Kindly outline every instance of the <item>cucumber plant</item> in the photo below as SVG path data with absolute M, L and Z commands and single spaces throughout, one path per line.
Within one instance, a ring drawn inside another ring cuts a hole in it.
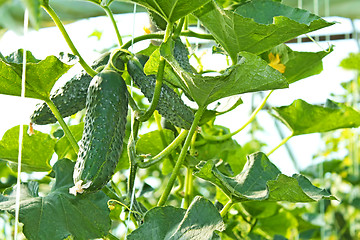
M 31 177 L 19 186 L 14 185 L 15 174 L 11 171 L 16 165 L 19 127 L 10 128 L 0 141 L 1 179 L 0 209 L 6 226 L 14 227 L 13 216 L 19 206 L 20 211 L 19 220 L 23 225 L 22 233 L 28 239 L 191 239 L 317 239 L 322 233 L 321 227 L 306 217 L 312 202 L 324 202 L 333 208 L 338 200 L 331 192 L 331 187 L 313 183 L 303 174 L 287 176 L 271 161 L 271 154 L 294 136 L 356 127 L 360 125 L 360 113 L 350 106 L 329 100 L 325 105 L 312 105 L 300 99 L 287 106 L 270 107 L 266 100 L 279 89 L 288 88 L 292 83 L 321 72 L 323 58 L 332 52 L 332 48 L 317 52 L 295 52 L 285 43 L 296 37 L 334 24 L 305 10 L 289 7 L 279 1 L 265 0 L 222 1 L 218 0 L 154 0 L 108 1 L 92 0 L 84 1 L 84 12 L 91 7 L 103 10 L 114 29 L 118 46 L 89 66 L 76 48 L 58 15 L 68 6 L 75 8 L 75 3 L 61 3 L 54 11 L 52 1 L 32 1 L 25 1 L 33 26 L 41 26 L 42 20 L 41 14 L 47 13 L 60 31 L 72 52 L 69 58 L 50 56 L 43 60 L 36 59 L 29 51 L 26 55 L 26 97 L 43 100 L 44 104 L 35 110 L 29 121 L 34 129 L 32 135 L 24 135 L 22 166 L 24 172 L 49 172 L 40 180 Z M 272 115 L 286 125 L 292 133 L 271 150 L 264 154 L 264 143 L 254 138 L 242 147 L 233 137 L 249 125 L 256 129 L 256 115 L 265 107 L 270 110 Z M 112 10 L 131 9 L 134 3 L 150 13 L 156 30 L 134 38 L 124 43 L 121 34 L 121 25 L 116 23 Z M 23 52 L 20 50 L 7 56 L 0 55 L 0 94 L 20 96 Z M 248 121 L 233 132 L 216 122 L 218 116 L 227 114 L 242 104 L 241 94 L 264 92 L 268 94 L 249 116 Z M 226 68 L 219 71 L 205 70 L 200 57 L 188 40 L 193 38 L 212 42 L 214 54 L 223 54 Z M 50 92 L 55 82 L 73 66 L 74 54 L 84 69 L 52 94 Z M 149 43 L 149 47 L 133 53 L 132 45 L 147 40 L 157 40 L 158 44 Z M 236 99 L 233 105 L 221 111 L 216 104 L 227 97 Z M 56 134 L 41 133 L 36 127 L 42 124 L 52 124 Z M 63 118 L 76 114 L 85 107 L 85 119 L 78 118 L 65 122 Z M 200 33 L 190 30 L 191 26 L 198 23 L 207 33 Z M 14 197 L 16 187 L 21 188 L 22 195 L 18 205 Z M 307 208 L 291 203 L 307 203 Z M 54 152 L 58 158 L 49 164 Z M 68 12 L 67 17 L 80 18 Z M 189 60 L 196 60 L 197 66 Z

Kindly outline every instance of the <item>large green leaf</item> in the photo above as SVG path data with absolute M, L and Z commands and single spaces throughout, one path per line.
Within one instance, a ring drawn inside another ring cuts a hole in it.
M 228 177 L 224 175 L 217 169 L 212 161 L 204 162 L 201 163 L 197 166 L 198 170 L 193 174 L 212 183 L 217 186 L 230 198 L 235 202 L 252 201 L 265 201 L 263 200 L 274 201 L 303 202 L 308 202 L 317 201 L 321 199 L 337 199 L 324 190 L 313 186 L 308 179 L 300 175 L 293 175 L 293 177 L 289 177 L 282 174 L 276 166 L 272 164 L 264 153 L 259 152 L 248 156 L 248 161 L 244 167 L 243 171 L 235 177 Z
M 332 52 L 333 48 L 330 48 L 325 51 L 313 52 L 299 52 L 291 50 L 286 44 L 281 44 L 262 54 L 262 58 L 269 62 L 270 62 L 269 57 L 270 52 L 275 55 L 278 54 L 281 60 L 281 63 L 285 65 L 285 71 L 282 75 L 285 77 L 289 84 L 293 83 L 297 81 L 320 73 L 323 69 L 322 59 Z
M 56 181 L 50 193 L 44 197 L 39 197 L 36 185 L 31 188 L 23 188 L 20 205 L 20 214 L 19 219 L 24 224 L 23 231 L 27 239 L 32 240 L 62 240 L 71 235 L 75 239 L 90 239 L 99 238 L 105 236 L 110 229 L 111 223 L 109 216 L 109 210 L 107 205 L 108 197 L 102 192 L 91 194 L 74 196 L 69 193 L 69 188 L 73 186 L 72 172 L 74 167 L 74 163 L 67 159 L 61 159 L 53 167 L 56 177 Z M 15 196 L 11 195 L 0 195 L 0 209 L 8 211 L 13 214 L 15 210 Z
M 74 150 L 67 137 L 65 135 L 55 143 L 55 151 L 58 156 L 59 159 L 64 158 L 68 154 L 72 155 L 76 155 L 75 151 Z M 84 123 L 82 122 L 81 124 L 69 126 L 69 128 L 73 135 L 76 141 L 80 141 L 80 140 L 82 136 L 84 127 Z M 71 160 L 75 160 L 77 159 L 73 159 Z
M 159 15 L 163 17 L 167 22 L 173 23 L 179 19 L 189 14 L 198 9 L 202 6 L 209 2 L 211 0 L 194 0 L 190 1 L 186 0 L 131 0 L 131 1 L 139 4 L 155 12 Z
M 222 231 L 225 227 L 223 220 L 215 206 L 210 201 L 200 197 L 196 197 L 187 210 L 173 207 L 172 206 L 160 207 L 156 207 L 147 212 L 144 218 L 144 224 L 130 234 L 127 239 L 130 240 L 136 240 L 140 239 L 155 240 L 161 239 L 166 240 L 178 240 L 182 239 L 195 240 L 207 240 L 214 239 L 215 235 L 214 231 Z
M 32 135 L 27 135 L 28 126 L 23 126 L 24 132 L 23 138 L 22 159 L 22 166 L 28 171 L 47 171 L 51 170 L 49 162 L 54 152 L 54 148 L 56 140 L 51 138 L 50 135 L 37 131 Z M 5 160 L 17 163 L 18 159 L 19 139 L 19 126 L 15 126 L 5 132 L 0 142 L 0 158 Z
M 59 58 L 54 56 L 49 56 L 45 59 L 41 61 L 36 60 L 35 58 L 31 57 L 32 60 L 26 64 L 26 82 L 25 97 L 34 98 L 44 100 L 48 100 L 50 95 L 50 91 L 57 80 L 72 67 L 74 63 L 74 58 L 72 54 L 69 59 L 67 57 L 63 59 L 64 55 Z M 22 72 L 22 65 L 19 61 L 22 57 L 22 50 L 17 51 L 17 52 L 6 57 L 6 61 L 0 61 L 0 94 L 4 94 L 17 96 L 21 96 Z
M 259 219 L 256 225 L 255 229 L 261 229 L 262 232 L 266 232 L 268 234 L 273 238 L 270 239 L 290 239 L 293 234 L 294 228 L 295 230 L 298 225 L 298 223 L 295 217 L 289 212 L 285 211 L 282 211 L 277 214 L 266 218 Z M 286 237 L 287 238 L 275 238 L 276 235 L 278 235 Z
M 268 65 L 266 61 L 255 55 L 250 53 L 244 52 L 239 52 L 239 62 L 225 71 L 226 72 L 219 76 L 202 76 L 184 70 L 173 55 L 174 41 L 170 40 L 160 46 L 160 53 L 172 67 L 182 80 L 182 88 L 187 89 L 191 96 L 197 103 L 200 106 L 204 106 L 222 98 L 238 94 L 251 92 L 284 88 L 288 87 L 288 84 L 284 77 L 279 72 Z
M 325 106 L 313 105 L 306 102 L 303 100 L 299 99 L 294 101 L 291 105 L 273 108 L 277 113 L 275 116 L 281 120 L 293 133 L 294 136 L 299 135 L 320 132 L 325 132 L 342 128 L 351 128 L 360 126 L 360 113 L 351 107 L 344 105 L 346 104 L 339 103 L 329 100 L 326 102 Z
M 239 52 L 244 51 L 250 52 L 255 54 L 259 54 L 279 44 L 292 39 L 297 36 L 322 28 L 332 25 L 334 23 L 329 23 L 319 17 L 304 10 L 288 7 L 280 3 L 268 0 L 259 0 L 255 1 L 251 1 L 239 7 L 234 11 L 225 10 L 216 5 L 214 1 L 206 5 L 194 13 L 194 14 L 210 32 L 230 56 L 233 61 L 236 61 L 236 57 Z

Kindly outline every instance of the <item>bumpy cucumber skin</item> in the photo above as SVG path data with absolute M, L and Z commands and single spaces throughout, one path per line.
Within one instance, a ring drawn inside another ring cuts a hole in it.
M 159 101 L 156 109 L 165 119 L 169 121 L 176 126 L 185 129 L 190 129 L 192 123 L 194 119 L 194 115 L 192 111 L 181 99 L 172 89 L 165 84 L 163 84 L 161 90 Z M 142 68 L 135 63 L 134 60 L 129 60 L 127 67 L 128 72 L 137 86 L 139 87 L 141 91 L 148 100 L 151 101 L 153 96 L 154 91 L 156 82 L 156 75 L 148 75 L 148 76 L 144 73 Z
M 80 147 L 77 160 L 75 165 L 73 178 L 75 184 L 82 179 L 83 185 L 90 182 L 90 186 L 84 189 L 85 192 L 94 192 L 99 190 L 111 179 L 122 152 L 123 140 L 125 133 L 126 120 L 128 108 L 128 94 L 126 85 L 120 74 L 111 70 L 105 70 L 95 76 L 91 82 L 88 90 L 86 102 L 86 111 L 83 135 L 79 147 Z
M 93 78 L 82 69 L 81 73 L 75 75 L 72 79 L 67 82 L 53 93 L 50 98 L 58 109 L 62 117 L 67 117 L 72 115 L 85 108 L 86 100 L 87 90 L 92 79 Z M 44 102 L 39 104 L 34 112 L 30 117 L 31 122 L 40 125 L 44 125 L 58 122 L 57 120 L 46 103 Z M 96 61 L 94 61 L 91 67 L 95 69 L 101 66 L 106 65 L 109 60 L 110 56 L 110 52 L 102 54 Z

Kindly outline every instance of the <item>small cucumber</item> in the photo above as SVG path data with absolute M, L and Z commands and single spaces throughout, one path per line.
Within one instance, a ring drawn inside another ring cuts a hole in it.
M 176 126 L 182 128 L 186 129 L 190 129 L 192 123 L 194 119 L 194 115 L 193 112 L 170 87 L 163 83 L 161 90 L 159 101 L 156 109 L 165 119 L 169 121 Z M 137 86 L 139 87 L 141 91 L 148 100 L 151 101 L 153 96 L 156 80 L 156 75 L 146 75 L 140 65 L 134 60 L 129 60 L 127 67 L 128 72 Z
M 50 98 L 58 109 L 60 113 L 63 118 L 70 116 L 85 108 L 87 90 L 92 79 L 93 78 L 82 69 L 81 73 L 75 75 L 67 82 L 53 93 Z M 57 120 L 46 103 L 45 102 L 38 104 L 36 109 L 30 117 L 31 122 L 38 125 L 42 125 L 49 124 L 57 122 Z M 91 67 L 94 69 L 96 69 L 101 66 L 106 65 L 109 60 L 110 56 L 110 52 L 102 54 L 96 61 L 94 61 Z
M 123 79 L 119 73 L 112 70 L 104 70 L 92 79 L 87 93 L 85 122 L 83 134 L 79 147 L 80 147 L 73 175 L 75 186 L 70 189 L 70 193 L 75 194 L 84 192 L 94 192 L 100 190 L 111 178 L 121 155 L 123 144 L 123 140 L 125 133 L 126 120 L 128 107 L 128 94 L 126 85 Z

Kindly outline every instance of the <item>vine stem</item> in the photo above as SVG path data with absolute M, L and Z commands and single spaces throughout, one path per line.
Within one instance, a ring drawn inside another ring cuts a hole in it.
M 200 106 L 198 110 L 195 115 L 195 117 L 187 136 L 184 144 L 182 148 L 179 156 L 174 168 L 172 172 L 168 183 L 162 195 L 161 196 L 157 205 L 159 206 L 163 206 L 166 202 L 168 197 L 175 182 L 175 180 L 185 159 L 188 148 L 189 147 L 192 140 L 192 137 L 196 130 L 199 122 L 205 109 L 206 109 L 206 106 Z
M 130 40 L 124 44 L 123 44 L 121 48 L 123 49 L 127 49 L 132 45 L 138 42 L 151 39 L 163 39 L 164 37 L 164 33 L 151 33 L 153 34 L 148 34 L 140 36 L 137 37 L 132 40 Z M 214 40 L 213 36 L 209 34 L 202 34 L 198 33 L 188 30 L 184 31 L 183 31 L 179 34 L 182 36 L 193 37 L 197 38 L 210 40 Z
M 271 154 L 287 142 L 290 138 L 294 136 L 294 133 L 292 133 L 292 134 L 285 138 L 274 148 L 268 153 L 267 152 L 267 156 L 271 155 Z
M 256 116 L 259 112 L 265 105 L 268 99 L 273 92 L 275 90 L 271 90 L 267 95 L 262 101 L 261 103 L 255 110 L 251 115 L 248 120 L 244 125 L 234 132 L 223 135 L 218 136 L 208 135 L 204 133 L 202 133 L 202 135 L 206 140 L 217 141 L 224 141 L 229 139 L 233 136 L 240 132 L 246 127 L 254 120 Z
M 58 121 L 64 132 L 75 152 L 76 153 L 78 153 L 79 149 L 77 142 L 74 137 L 67 125 L 63 119 L 60 113 L 54 103 L 49 99 L 50 100 L 46 100 L 46 102 L 49 107 L 54 115 Z
M 49 15 L 53 20 L 56 25 L 62 34 L 69 47 L 73 53 L 74 55 L 78 56 L 79 60 L 79 62 L 81 65 L 90 76 L 93 77 L 98 73 L 92 69 L 85 61 L 81 56 L 77 49 L 70 38 L 63 24 L 60 19 L 56 13 L 51 7 L 51 6 L 47 4 L 43 4 L 42 6 L 43 8 Z
M 183 205 L 182 207 L 186 209 L 188 208 L 191 202 L 192 193 L 193 185 L 193 169 L 188 167 L 186 171 L 185 182 L 185 187 L 184 200 Z
M 108 16 L 111 20 L 113 26 L 116 33 L 116 35 L 118 40 L 119 46 L 122 46 L 123 45 L 122 38 L 119 31 L 115 20 L 112 12 L 110 8 L 108 7 L 110 6 L 101 6 L 104 10 Z
M 222 209 L 220 213 L 221 217 L 224 217 L 231 208 L 233 206 L 234 202 L 230 199 Z
M 141 168 L 146 168 L 157 163 L 173 152 L 173 150 L 177 148 L 183 141 L 187 135 L 189 131 L 187 130 L 182 130 L 182 131 L 168 146 L 155 156 L 147 161 L 148 162 L 139 162 L 138 165 Z

